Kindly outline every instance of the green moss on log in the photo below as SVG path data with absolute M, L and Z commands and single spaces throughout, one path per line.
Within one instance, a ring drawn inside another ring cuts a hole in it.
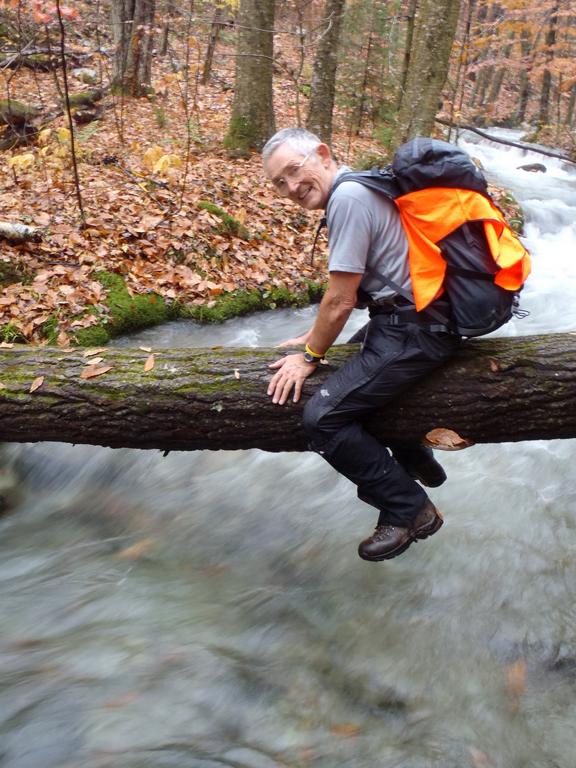
M 69 102 L 71 107 L 75 108 L 83 106 L 90 106 L 101 99 L 103 94 L 101 89 L 97 88 L 69 94 Z
M 222 223 L 218 228 L 222 233 L 234 235 L 245 240 L 251 240 L 250 234 L 246 227 L 237 219 L 215 204 L 209 201 L 198 201 L 197 207 L 210 213 L 220 218 Z
M 9 99 L 0 99 L 0 124 L 18 125 L 22 125 L 32 120 L 40 114 L 40 110 L 33 106 L 17 100 Z

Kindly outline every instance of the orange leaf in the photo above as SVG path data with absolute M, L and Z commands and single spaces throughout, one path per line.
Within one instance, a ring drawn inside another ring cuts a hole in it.
M 103 374 L 111 370 L 112 366 L 107 366 L 99 368 L 95 365 L 88 366 L 81 372 L 80 377 L 82 379 L 89 379 Z
M 122 559 L 133 560 L 137 559 L 142 555 L 148 552 L 154 546 L 154 539 L 150 538 L 145 538 L 122 550 L 114 556 L 118 559 Z
M 452 430 L 441 428 L 437 428 L 428 432 L 425 437 L 424 443 L 428 446 L 442 450 L 461 450 L 474 444 L 463 438 Z
M 91 349 L 88 349 L 84 351 L 83 355 L 84 357 L 88 357 L 100 354 L 101 353 L 107 351 L 106 348 L 95 348 Z
M 519 698 L 525 692 L 526 676 L 527 668 L 525 659 L 520 659 L 508 665 L 505 670 L 506 682 L 506 688 L 509 695 L 512 699 L 514 705 L 517 706 Z
M 44 376 L 40 376 L 35 379 L 32 383 L 29 392 L 32 393 L 34 392 L 42 386 L 44 382 Z
M 339 723 L 331 726 L 330 731 L 335 734 L 344 737 L 349 738 L 357 735 L 361 732 L 361 728 L 359 726 L 352 723 Z
M 153 369 L 155 364 L 155 359 L 154 354 L 150 354 L 145 363 L 144 367 L 144 371 L 147 372 Z

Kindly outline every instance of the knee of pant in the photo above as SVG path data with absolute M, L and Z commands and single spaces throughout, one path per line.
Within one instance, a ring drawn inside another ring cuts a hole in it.
M 320 420 L 321 416 L 320 411 L 316 406 L 313 398 L 308 401 L 303 411 L 303 426 L 308 438 L 312 441 L 318 440 L 323 433 L 320 427 Z

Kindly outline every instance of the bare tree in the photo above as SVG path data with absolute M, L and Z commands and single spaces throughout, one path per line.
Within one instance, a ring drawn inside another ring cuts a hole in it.
M 111 15 L 113 38 L 116 47 L 114 60 L 113 83 L 114 89 L 127 95 L 138 97 L 147 94 L 151 78 L 151 66 L 155 10 L 155 0 L 111 0 Z
M 336 75 L 338 59 L 338 49 L 342 24 L 342 17 L 346 0 L 326 0 L 324 11 L 324 15 L 327 27 L 319 42 L 314 63 L 309 109 L 306 127 L 315 133 L 327 143 L 331 141 L 333 114 L 336 85 Z

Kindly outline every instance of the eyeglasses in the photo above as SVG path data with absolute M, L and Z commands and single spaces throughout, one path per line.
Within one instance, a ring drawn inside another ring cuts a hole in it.
M 316 150 L 312 149 L 299 163 L 289 165 L 284 171 L 282 176 L 271 180 L 274 186 L 281 196 L 286 196 L 289 192 L 289 181 L 294 181 L 298 179 L 301 170 L 307 161 Z

